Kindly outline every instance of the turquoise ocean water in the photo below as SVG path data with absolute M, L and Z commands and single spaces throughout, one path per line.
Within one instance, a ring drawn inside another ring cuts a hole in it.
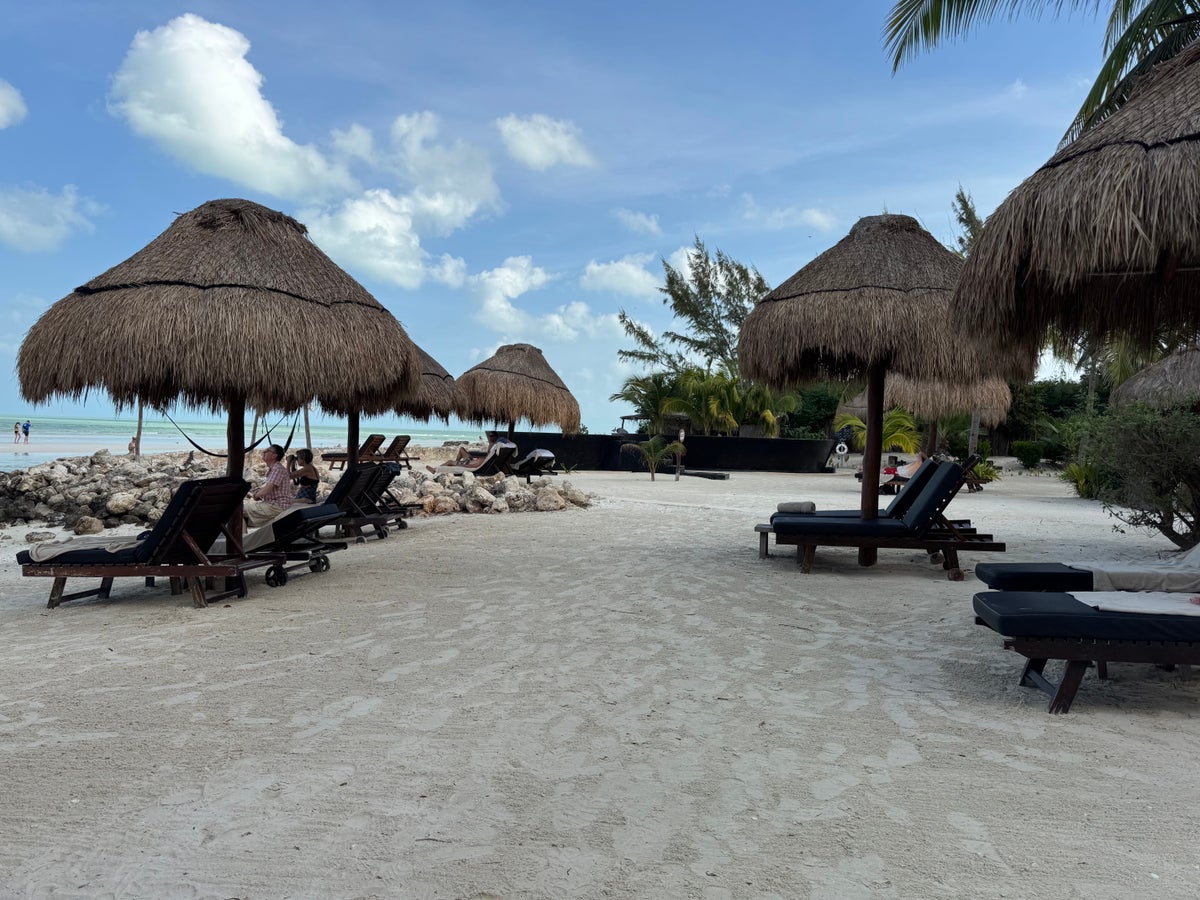
M 40 417 L 33 415 L 0 414 L 0 471 L 23 469 L 60 457 L 86 456 L 104 448 L 115 454 L 124 454 L 137 426 L 136 412 L 128 416 L 104 418 Z M 482 428 L 461 424 L 446 428 L 410 420 L 371 418 L 360 422 L 360 437 L 375 433 L 411 435 L 413 445 L 440 446 L 444 441 L 459 440 L 474 441 L 482 439 Z M 142 453 L 185 451 L 194 449 L 185 436 L 168 420 L 147 414 L 143 422 Z M 175 419 L 187 436 L 208 450 L 223 454 L 225 447 L 225 423 L 219 420 L 183 421 Z M 312 445 L 316 447 L 345 446 L 346 423 L 311 424 Z M 267 420 L 272 442 L 284 444 L 292 431 L 294 420 L 289 416 L 283 420 L 277 415 Z M 30 444 L 12 443 L 12 422 L 24 422 L 28 418 L 31 423 Z M 300 418 L 290 443 L 292 450 L 306 445 L 304 426 Z M 245 432 L 249 444 L 252 422 L 246 421 Z

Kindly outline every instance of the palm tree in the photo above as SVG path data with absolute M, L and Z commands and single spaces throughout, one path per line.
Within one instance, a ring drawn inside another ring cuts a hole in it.
M 707 436 L 714 431 L 727 431 L 737 428 L 738 423 L 724 404 L 731 380 L 726 374 L 713 375 L 697 368 L 681 373 L 676 394 L 664 403 L 664 411 L 685 414 L 694 428 Z
M 657 435 L 644 442 L 622 444 L 620 449 L 622 453 L 635 452 L 640 454 L 650 473 L 651 479 L 654 482 L 656 472 L 663 462 L 673 455 L 680 457 L 686 453 L 686 447 L 679 441 L 666 442 L 661 436 Z
M 665 402 L 676 394 L 677 377 L 667 372 L 655 372 L 641 376 L 632 376 L 625 381 L 620 391 L 610 396 L 610 401 L 623 401 L 633 405 L 636 414 L 642 417 L 647 423 L 647 432 L 652 435 L 660 434 L 665 430 L 664 425 Z
M 903 408 L 893 408 L 885 413 L 883 421 L 882 438 L 883 450 L 896 449 L 904 453 L 916 453 L 920 448 L 920 437 L 914 415 Z M 861 450 L 865 442 L 866 425 L 861 418 L 847 413 L 840 413 L 835 419 L 835 428 L 839 430 L 848 425 L 851 429 L 853 446 Z
M 1200 36 L 1200 0 L 1113 0 L 1103 47 L 1105 58 L 1095 81 L 1063 139 L 1064 145 L 1109 116 L 1125 102 L 1135 81 L 1156 64 L 1172 58 Z M 1052 7 L 1057 14 L 1064 9 L 1087 12 L 1100 7 L 1098 0 L 988 0 L 896 0 L 885 23 L 885 48 L 891 53 L 894 71 L 914 56 L 946 39 L 962 38 L 978 25 L 1003 13 L 1011 17 L 1023 11 L 1036 15 Z

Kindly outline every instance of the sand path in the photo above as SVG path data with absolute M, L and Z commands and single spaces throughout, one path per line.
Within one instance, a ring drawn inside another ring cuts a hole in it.
M 410 530 L 332 556 L 332 569 L 270 590 L 257 578 L 247 599 L 198 611 L 184 598 L 119 581 L 114 601 L 43 609 L 49 581 L 19 578 L 11 541 L 0 544 L 0 766 L 0 895 L 39 897 L 1054 897 L 1194 897 L 1200 878 L 1200 779 L 1192 762 L 1200 735 L 1200 684 L 1189 672 L 1114 665 L 1109 683 L 1088 677 L 1069 716 L 1048 716 L 1042 695 L 1016 685 L 1021 660 L 971 617 L 970 598 L 980 582 L 951 583 L 919 553 L 883 551 L 875 568 L 859 569 L 853 549 L 820 551 L 813 575 L 800 575 L 792 553 L 760 561 L 752 528 L 780 499 L 813 499 L 826 508 L 855 505 L 852 477 L 736 474 L 727 482 L 582 472 L 569 480 L 603 498 L 590 510 L 414 520 Z M 1020 476 L 956 499 L 953 508 L 1009 542 L 1007 559 L 1134 558 L 1165 547 L 1162 539 L 1113 533 L 1111 519 L 1051 478 Z

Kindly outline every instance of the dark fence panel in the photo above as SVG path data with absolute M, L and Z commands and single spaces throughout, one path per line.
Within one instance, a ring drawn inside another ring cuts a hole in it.
M 685 468 L 729 471 L 821 472 L 827 464 L 836 444 L 834 440 L 808 440 L 688 435 L 684 442 L 687 451 L 684 457 Z M 641 442 L 650 439 L 645 435 L 567 435 L 545 432 L 514 432 L 513 439 L 520 449 L 518 457 L 538 447 L 553 452 L 562 465 L 588 470 L 626 471 L 645 470 L 638 453 L 620 453 L 620 444 Z

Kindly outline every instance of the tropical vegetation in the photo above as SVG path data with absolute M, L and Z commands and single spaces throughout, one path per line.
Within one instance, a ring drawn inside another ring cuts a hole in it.
M 635 453 L 639 455 L 649 471 L 651 480 L 655 481 L 655 474 L 662 464 L 673 457 L 680 458 L 686 453 L 686 448 L 683 443 L 676 441 L 667 442 L 663 437 L 656 435 L 647 441 L 639 442 L 629 442 L 622 444 L 620 449 L 622 453 Z

